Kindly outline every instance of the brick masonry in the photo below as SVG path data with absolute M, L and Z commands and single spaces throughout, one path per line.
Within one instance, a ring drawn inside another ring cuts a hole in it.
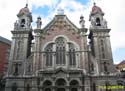
M 2 41 L 0 41 L 0 75 L 4 75 L 4 74 L 7 70 L 8 59 L 9 57 L 9 52 L 11 45 Z

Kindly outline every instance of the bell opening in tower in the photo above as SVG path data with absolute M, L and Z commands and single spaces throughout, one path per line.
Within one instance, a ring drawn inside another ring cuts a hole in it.
M 25 23 L 25 19 L 22 19 L 21 22 L 21 27 L 24 27 Z
M 96 18 L 96 26 L 101 26 L 100 19 L 98 18 Z

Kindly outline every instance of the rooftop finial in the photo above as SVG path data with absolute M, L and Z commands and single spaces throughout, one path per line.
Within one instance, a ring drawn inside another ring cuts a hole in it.
M 83 28 L 85 27 L 85 21 L 83 15 L 82 16 L 81 14 L 79 23 L 82 29 Z
M 28 4 L 26 4 L 26 9 L 28 6 Z
M 28 7 L 28 0 L 26 0 L 26 7 Z
M 42 21 L 41 22 L 41 18 L 40 15 L 37 19 L 36 24 L 37 22 L 37 29 L 41 29 Z
M 60 15 L 64 15 L 64 11 L 61 7 L 57 10 L 57 14 Z
M 96 3 L 94 1 L 93 5 L 96 6 Z

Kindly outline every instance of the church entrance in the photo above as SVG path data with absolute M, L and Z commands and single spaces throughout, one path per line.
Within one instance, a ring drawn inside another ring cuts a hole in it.
M 56 91 L 66 91 L 65 88 L 66 84 L 67 84 L 65 80 L 65 79 L 60 78 L 60 79 L 57 80 L 56 83 L 55 83 L 57 88 Z

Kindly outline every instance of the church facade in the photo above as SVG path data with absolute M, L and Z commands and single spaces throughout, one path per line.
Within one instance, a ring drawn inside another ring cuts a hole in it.
M 89 18 L 91 25 L 89 29 L 85 28 L 84 22 L 84 18 L 82 15 L 79 22 L 82 28 L 79 28 L 70 21 L 62 9 L 59 9 L 57 14 L 49 24 L 42 29 L 41 28 L 42 23 L 41 21 L 41 17 L 37 17 L 37 28 L 33 30 L 31 25 L 32 21 L 32 15 L 27 6 L 21 9 L 17 15 L 18 19 L 14 25 L 14 30 L 12 30 L 13 37 L 12 38 L 12 42 L 10 55 L 8 68 L 8 72 L 6 76 L 6 84 L 5 91 L 123 91 L 123 89 L 110 89 L 109 86 L 116 86 L 123 85 L 123 82 L 121 78 L 119 78 L 118 73 L 115 68 L 113 62 L 111 47 L 110 40 L 110 34 L 109 36 L 110 29 L 108 29 L 106 20 L 103 18 L 104 14 L 100 7 L 99 7 L 94 4 Z M 89 34 L 86 33 L 89 31 Z M 31 33 L 34 32 L 34 35 Z M 89 43 L 88 41 L 89 38 Z

